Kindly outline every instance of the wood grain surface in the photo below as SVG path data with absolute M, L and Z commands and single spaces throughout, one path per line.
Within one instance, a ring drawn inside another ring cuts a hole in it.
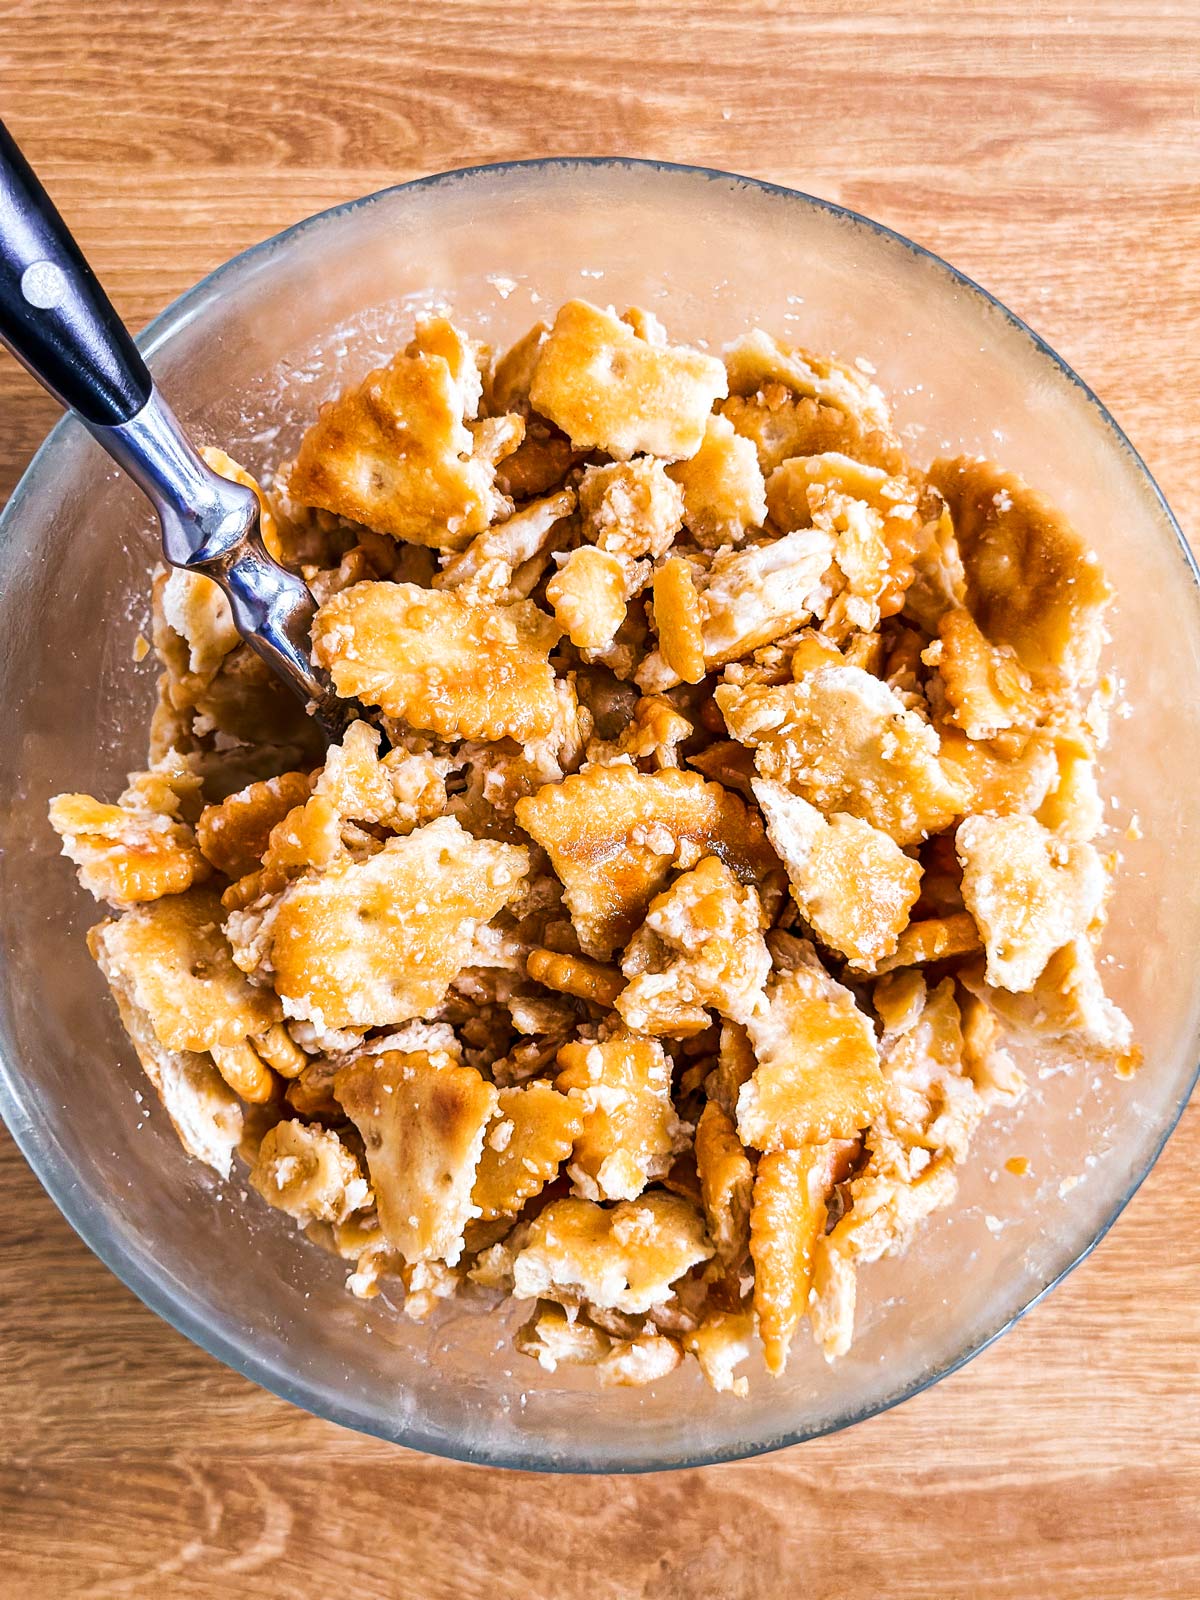
M 0 104 L 129 322 L 137 326 L 227 256 L 312 211 L 407 177 L 462 164 L 543 154 L 621 153 L 716 165 L 779 180 L 863 210 L 947 256 L 1030 321 L 1112 405 L 1189 530 L 1200 512 L 1196 431 L 1200 407 L 1200 12 L 1195 0 L 1054 3 L 771 4 L 753 0 L 405 4 L 392 0 L 0 0 Z M 749 1464 L 644 1479 L 554 1480 L 449 1465 L 359 1438 L 290 1408 L 204 1356 L 144 1309 L 75 1239 L 3 1133 L 0 1137 L 0 1595 L 5 1600 L 132 1596 L 530 1597 L 534 1600 L 741 1600 L 745 1597 L 1151 1597 L 1200 1595 L 1200 1329 L 1200 1112 L 1192 1108 L 1142 1191 L 1100 1249 L 1044 1306 L 968 1368 L 897 1410 L 842 1435 Z M 7 359 L 0 363 L 0 494 L 10 491 L 56 410 Z

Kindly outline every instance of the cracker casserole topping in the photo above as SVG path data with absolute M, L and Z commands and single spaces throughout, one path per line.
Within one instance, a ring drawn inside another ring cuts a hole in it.
M 257 482 L 218 449 L 209 463 L 259 492 L 264 543 L 314 591 L 313 658 L 361 716 L 333 748 L 237 635 L 225 597 L 204 576 L 161 570 L 153 580 L 154 646 L 161 668 L 147 764 L 114 803 L 64 793 L 49 814 L 84 887 L 112 910 L 88 937 L 141 1063 L 188 1153 L 226 1177 L 241 1160 L 256 1194 L 343 1261 L 351 1294 L 386 1294 L 418 1320 L 452 1297 L 525 1306 L 515 1346 L 544 1367 L 589 1366 L 603 1385 L 651 1384 L 692 1356 L 714 1389 L 744 1395 L 751 1351 L 778 1376 L 802 1322 L 831 1361 L 851 1347 L 860 1267 L 905 1250 L 928 1214 L 951 1203 L 977 1127 L 1023 1094 L 1013 1040 L 1127 1074 L 1138 1060 L 1128 1020 L 1105 995 L 1096 961 L 1114 865 L 1095 845 L 1105 821 L 1095 775 L 1109 693 L 1099 672 L 1109 585 L 1080 535 L 1034 488 L 990 461 L 962 456 L 914 466 L 868 373 L 753 330 L 716 355 L 673 342 L 653 314 L 571 301 L 498 357 L 443 316 L 421 317 L 406 348 L 322 407 L 291 458 Z

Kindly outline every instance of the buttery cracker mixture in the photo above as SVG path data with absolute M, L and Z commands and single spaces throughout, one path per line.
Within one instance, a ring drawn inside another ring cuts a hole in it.
M 753 331 L 716 357 L 672 342 L 655 316 L 572 301 L 497 358 L 442 316 L 421 319 L 407 348 L 322 409 L 266 492 L 218 450 L 209 462 L 259 490 L 267 548 L 308 581 L 320 605 L 311 639 L 316 660 L 363 716 L 332 749 L 234 631 L 225 598 L 205 577 L 161 571 L 153 581 L 154 646 L 162 668 L 148 761 L 114 805 L 77 793 L 55 798 L 50 818 L 85 887 L 114 911 L 88 937 L 137 1052 L 188 1153 L 227 1176 L 238 1156 L 256 1193 L 344 1261 L 353 1295 L 390 1291 L 417 1320 L 451 1296 L 526 1302 L 517 1348 L 543 1365 L 594 1366 L 600 1384 L 646 1385 L 693 1356 L 714 1389 L 745 1394 L 738 1366 L 758 1341 L 769 1373 L 781 1374 L 802 1321 L 831 1360 L 851 1346 L 859 1266 L 903 1252 L 926 1215 L 951 1203 L 978 1123 L 1023 1092 L 1005 1040 L 1025 1039 L 1126 1074 L 1138 1059 L 1126 1017 L 1106 998 L 1096 966 L 1112 867 L 1092 843 L 1104 822 L 1094 769 L 1105 722 L 1098 673 L 1109 587 L 1081 537 L 1035 490 L 988 460 L 908 461 L 880 390 L 858 370 Z

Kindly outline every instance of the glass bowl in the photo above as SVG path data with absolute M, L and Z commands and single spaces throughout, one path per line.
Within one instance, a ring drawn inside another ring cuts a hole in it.
M 175 303 L 140 340 L 165 392 L 197 437 L 219 443 L 255 471 L 285 457 L 318 402 L 394 352 L 418 308 L 444 303 L 499 345 L 571 295 L 658 311 L 674 336 L 720 345 L 753 324 L 875 367 L 917 461 L 944 450 L 992 454 L 1057 501 L 1099 551 L 1117 590 L 1110 657 L 1130 714 L 1116 717 L 1102 781 L 1122 858 L 1102 965 L 1111 993 L 1131 1014 L 1147 1060 L 1133 1081 L 1032 1060 L 1027 1100 L 983 1129 L 956 1208 L 932 1218 L 906 1256 L 862 1271 L 857 1343 L 840 1365 L 828 1366 L 802 1330 L 782 1382 L 753 1369 L 749 1400 L 714 1395 L 688 1367 L 650 1390 L 597 1390 L 588 1374 L 548 1374 L 510 1348 L 513 1319 L 455 1304 L 429 1326 L 409 1323 L 383 1300 L 361 1304 L 343 1291 L 345 1267 L 309 1244 L 236 1178 L 227 1186 L 183 1155 L 139 1070 L 83 939 L 99 911 L 80 890 L 45 821 L 47 797 L 64 789 L 113 795 L 143 758 L 156 667 L 132 659 L 157 549 L 150 511 L 76 424 L 61 422 L 37 456 L 5 512 L 0 546 L 0 703 L 5 797 L 0 868 L 0 1111 L 47 1190 L 86 1242 L 149 1306 L 212 1354 L 287 1399 L 347 1426 L 450 1457 L 536 1469 L 618 1471 L 676 1467 L 748 1456 L 841 1427 L 887 1407 L 955 1368 L 1004 1330 L 1097 1242 L 1150 1168 L 1196 1078 L 1200 876 L 1191 870 L 1200 818 L 1200 618 L 1195 571 L 1173 520 L 1137 454 L 1099 401 L 1024 324 L 942 261 L 870 221 L 797 193 L 722 173 L 624 161 L 554 161 L 467 170 L 402 186 L 316 217 L 235 259 Z M 1031 1175 L 1009 1177 L 1003 1161 L 1026 1155 Z M 1124 838 L 1135 813 L 1142 837 Z

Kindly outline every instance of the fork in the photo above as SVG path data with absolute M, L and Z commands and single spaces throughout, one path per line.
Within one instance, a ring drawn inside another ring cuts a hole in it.
M 309 632 L 316 605 L 304 581 L 275 562 L 261 542 L 259 501 L 253 490 L 220 476 L 203 461 L 158 389 L 135 344 L 63 220 L 6 127 L 0 121 L 0 339 L 40 384 L 71 412 L 151 501 L 161 525 L 163 554 L 170 565 L 213 579 L 227 596 L 237 632 L 304 703 L 329 741 L 339 741 L 353 715 L 309 657 Z

